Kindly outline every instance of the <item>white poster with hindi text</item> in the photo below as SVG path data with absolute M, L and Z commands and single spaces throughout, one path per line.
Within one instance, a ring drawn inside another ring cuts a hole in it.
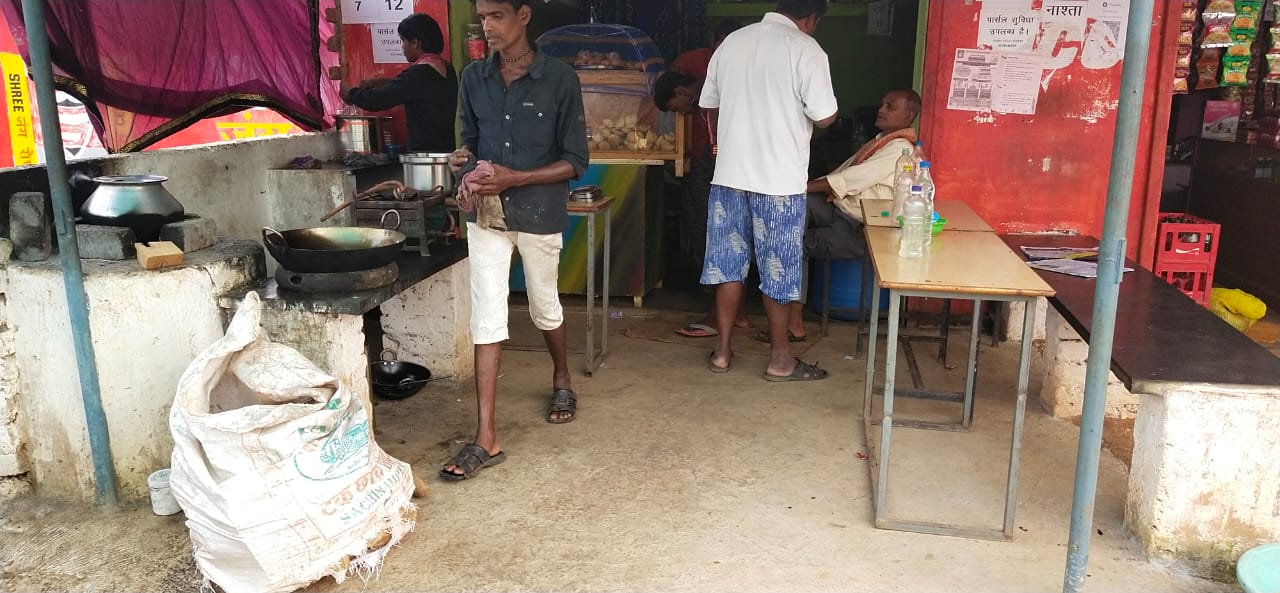
M 379 64 L 401 64 L 406 62 L 403 52 L 402 43 L 398 33 L 398 23 L 377 23 L 369 25 L 371 35 L 373 54 L 373 62 Z
M 1040 11 L 1033 10 L 1029 0 L 986 0 L 982 4 L 979 16 L 978 48 L 1014 51 L 1024 51 L 1030 49 L 1034 39 L 1039 30 Z

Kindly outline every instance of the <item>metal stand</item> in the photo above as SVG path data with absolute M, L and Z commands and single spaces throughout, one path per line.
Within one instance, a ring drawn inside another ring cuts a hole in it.
M 611 229 L 612 197 L 605 197 L 591 201 L 570 201 L 568 205 L 568 216 L 585 217 L 587 225 L 587 258 L 586 291 L 587 295 L 586 316 L 586 360 L 585 373 L 589 378 L 600 367 L 608 352 L 607 344 L 609 311 L 609 297 L 611 250 Z M 596 354 L 594 308 L 595 302 L 596 220 L 602 213 L 604 217 L 603 276 L 600 351 Z

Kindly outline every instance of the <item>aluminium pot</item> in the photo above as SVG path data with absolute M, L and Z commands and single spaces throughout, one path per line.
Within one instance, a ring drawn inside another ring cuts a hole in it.
M 157 175 L 94 176 L 97 187 L 80 208 L 80 221 L 86 224 L 127 227 L 134 231 L 136 239 L 141 242 L 151 242 L 159 239 L 161 227 L 167 224 L 182 220 L 184 216 L 184 207 L 162 186 L 168 177 Z
M 383 151 L 383 119 L 372 116 L 348 115 L 337 115 L 335 118 L 341 153 L 375 154 Z
M 438 190 L 448 193 L 452 192 L 455 186 L 453 174 L 449 165 L 450 153 L 406 153 L 399 158 L 403 166 L 405 186 L 421 192 L 430 192 Z
M 280 231 L 264 226 L 262 233 L 265 247 L 281 266 L 294 273 L 326 273 L 349 272 L 379 268 L 389 264 L 397 258 L 406 240 L 406 236 L 401 232 L 383 229 L 360 227 L 317 227 Z

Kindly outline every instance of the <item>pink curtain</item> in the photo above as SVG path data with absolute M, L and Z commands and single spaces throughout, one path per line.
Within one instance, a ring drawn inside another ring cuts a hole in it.
M 55 78 L 58 88 L 79 97 L 89 110 L 105 146 L 113 152 L 137 151 L 201 118 L 255 106 L 270 107 L 307 129 L 323 128 L 327 80 L 322 77 L 318 0 L 44 0 Z M 0 0 L 21 53 L 29 60 L 20 0 Z

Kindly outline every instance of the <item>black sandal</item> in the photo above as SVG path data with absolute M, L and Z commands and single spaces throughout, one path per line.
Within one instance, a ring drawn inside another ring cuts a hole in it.
M 764 380 L 774 382 L 809 381 L 821 380 L 827 378 L 830 374 L 824 369 L 819 368 L 818 363 L 808 364 L 796 358 L 796 364 L 792 372 L 788 375 L 773 375 L 768 373 L 767 368 L 764 374 Z
M 551 402 L 546 419 L 548 423 L 557 424 L 561 424 L 570 422 L 576 418 L 576 393 L 569 389 L 554 389 Z M 571 415 L 561 418 L 553 418 L 554 414 L 561 413 L 567 412 Z
M 462 470 L 462 474 L 443 468 L 439 471 L 442 479 L 458 481 L 468 479 L 477 474 L 481 469 L 499 464 L 505 461 L 505 452 L 501 451 L 492 456 L 481 446 L 476 443 L 471 443 L 462 447 L 449 463 L 457 469 Z

